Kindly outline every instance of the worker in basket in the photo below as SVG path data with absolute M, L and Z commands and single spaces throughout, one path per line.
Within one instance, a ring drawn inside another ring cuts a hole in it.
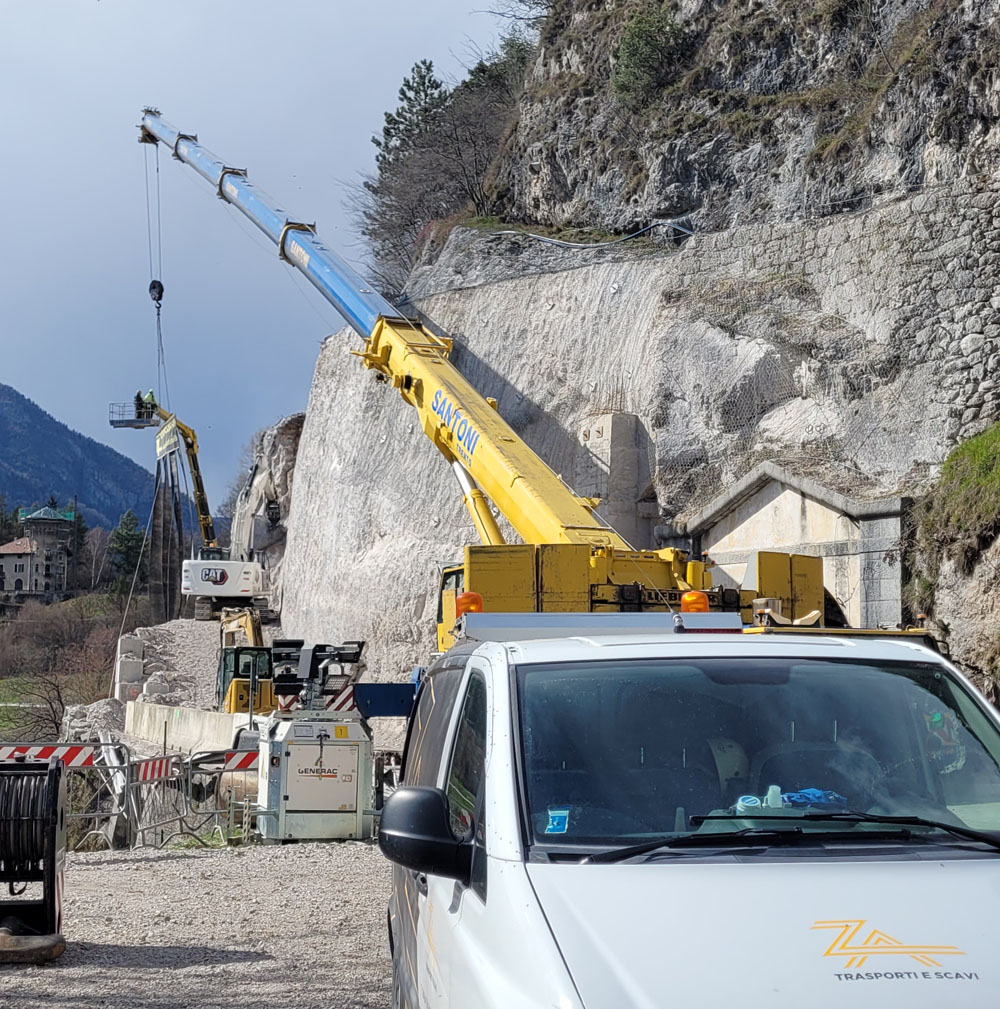
M 134 399 L 135 415 L 136 419 L 142 419 L 144 415 L 144 401 L 141 389 L 136 392 Z
M 144 415 L 146 419 L 151 419 L 153 416 L 156 403 L 154 392 L 151 388 L 143 398 L 144 410 Z

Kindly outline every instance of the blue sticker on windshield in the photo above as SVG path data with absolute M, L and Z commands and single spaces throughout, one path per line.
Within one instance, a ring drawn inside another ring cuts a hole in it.
M 547 809 L 548 817 L 548 821 L 545 830 L 545 834 L 563 834 L 567 832 L 568 828 L 568 822 L 570 811 L 570 807 L 564 807 L 558 808 L 550 807 Z

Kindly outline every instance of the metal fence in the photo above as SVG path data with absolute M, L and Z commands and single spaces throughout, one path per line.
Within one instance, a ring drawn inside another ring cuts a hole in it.
M 222 751 L 218 754 L 199 754 L 192 757 L 177 753 L 138 758 L 128 746 L 109 739 L 95 743 L 58 744 L 31 742 L 0 745 L 0 760 L 60 758 L 68 773 L 68 821 L 69 847 L 73 850 L 98 847 L 115 848 L 160 847 L 182 836 L 206 846 L 213 838 L 223 843 L 248 840 L 256 797 L 256 751 Z

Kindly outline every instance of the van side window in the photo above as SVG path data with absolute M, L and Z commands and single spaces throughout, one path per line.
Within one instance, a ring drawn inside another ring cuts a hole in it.
M 464 670 L 459 665 L 432 673 L 421 686 L 416 706 L 408 731 L 408 737 L 403 760 L 402 777 L 406 784 L 436 787 L 443 756 L 445 738 Z
M 485 775 L 486 725 L 487 718 L 486 687 L 482 675 L 475 671 L 470 679 L 458 727 L 446 786 L 451 816 L 451 828 L 456 837 L 465 837 L 471 827 L 475 826 L 471 887 L 485 901 L 486 874 L 483 788 Z

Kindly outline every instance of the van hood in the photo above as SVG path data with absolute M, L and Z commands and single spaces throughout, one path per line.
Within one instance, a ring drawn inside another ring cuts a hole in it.
M 670 862 L 595 865 L 528 863 L 528 875 L 586 1009 L 657 1009 L 685 1005 L 709 1009 L 739 1005 L 764 1009 L 844 1009 L 939 1008 L 974 1009 L 1000 1004 L 1000 964 L 996 956 L 996 909 L 1000 904 L 1000 857 L 948 859 L 933 861 L 843 861 L 831 860 L 681 864 Z

